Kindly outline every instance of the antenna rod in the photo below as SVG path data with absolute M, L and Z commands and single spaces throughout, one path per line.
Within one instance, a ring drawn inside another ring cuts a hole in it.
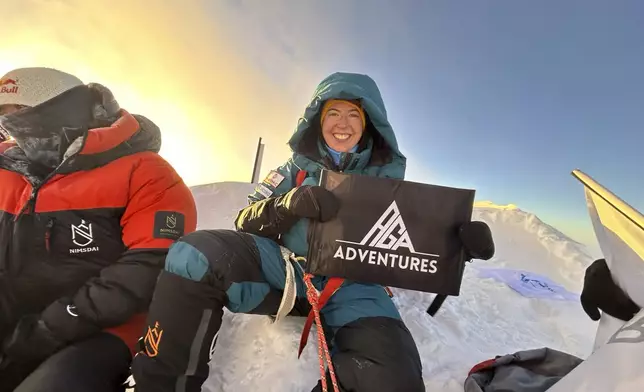
M 255 160 L 253 170 L 252 176 L 251 183 L 255 183 L 259 182 L 259 177 L 261 166 L 262 159 L 263 157 L 264 145 L 262 142 L 262 138 L 260 137 L 258 142 Z

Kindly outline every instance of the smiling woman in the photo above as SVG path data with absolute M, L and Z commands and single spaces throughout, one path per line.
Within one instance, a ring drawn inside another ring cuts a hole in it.
M 354 152 L 362 136 L 366 124 L 366 120 L 364 112 L 359 103 L 355 101 L 337 100 L 329 100 L 325 104 L 321 112 L 321 116 L 322 134 L 327 145 L 334 152 L 338 154 L 344 152 Z

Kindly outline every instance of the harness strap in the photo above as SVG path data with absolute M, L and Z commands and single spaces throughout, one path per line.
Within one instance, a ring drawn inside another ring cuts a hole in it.
M 317 307 L 318 310 L 321 310 L 335 292 L 340 288 L 345 279 L 334 277 L 329 279 L 321 294 L 315 298 L 315 303 L 311 303 L 312 308 Z M 315 315 L 314 310 L 316 309 L 312 309 L 309 314 L 305 323 L 300 343 L 298 354 L 298 358 L 299 358 L 308 341 L 308 336 L 314 320 Z M 312 274 L 306 274 L 305 278 L 305 282 L 307 285 L 312 284 L 310 281 Z M 318 329 L 322 329 L 322 325 L 317 325 Z M 307 276 L 310 282 L 306 282 Z
M 295 275 L 294 263 L 297 263 L 292 252 L 285 247 L 281 246 L 280 248 L 283 259 L 285 263 L 285 283 L 282 298 L 276 315 L 274 321 L 276 323 L 280 321 L 289 314 L 294 307 L 297 295 L 297 287 Z
M 305 170 L 299 170 L 297 174 L 296 175 L 296 185 L 298 188 L 302 184 L 306 177 L 307 173 Z

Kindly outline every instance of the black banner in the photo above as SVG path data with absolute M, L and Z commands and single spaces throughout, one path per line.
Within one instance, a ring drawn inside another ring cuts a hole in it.
M 315 275 L 340 277 L 359 282 L 374 283 L 406 289 L 449 295 L 459 295 L 464 267 L 464 251 L 458 236 L 458 230 L 461 225 L 471 220 L 475 191 L 385 178 L 340 173 L 324 170 L 319 184 L 334 193 L 340 200 L 341 206 L 336 219 L 323 223 L 315 221 L 310 224 L 307 271 Z

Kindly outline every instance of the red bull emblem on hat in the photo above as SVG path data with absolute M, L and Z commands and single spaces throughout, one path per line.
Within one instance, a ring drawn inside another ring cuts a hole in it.
M 14 94 L 18 92 L 18 82 L 16 79 L 6 78 L 8 79 L 4 79 L 0 80 L 0 94 Z

